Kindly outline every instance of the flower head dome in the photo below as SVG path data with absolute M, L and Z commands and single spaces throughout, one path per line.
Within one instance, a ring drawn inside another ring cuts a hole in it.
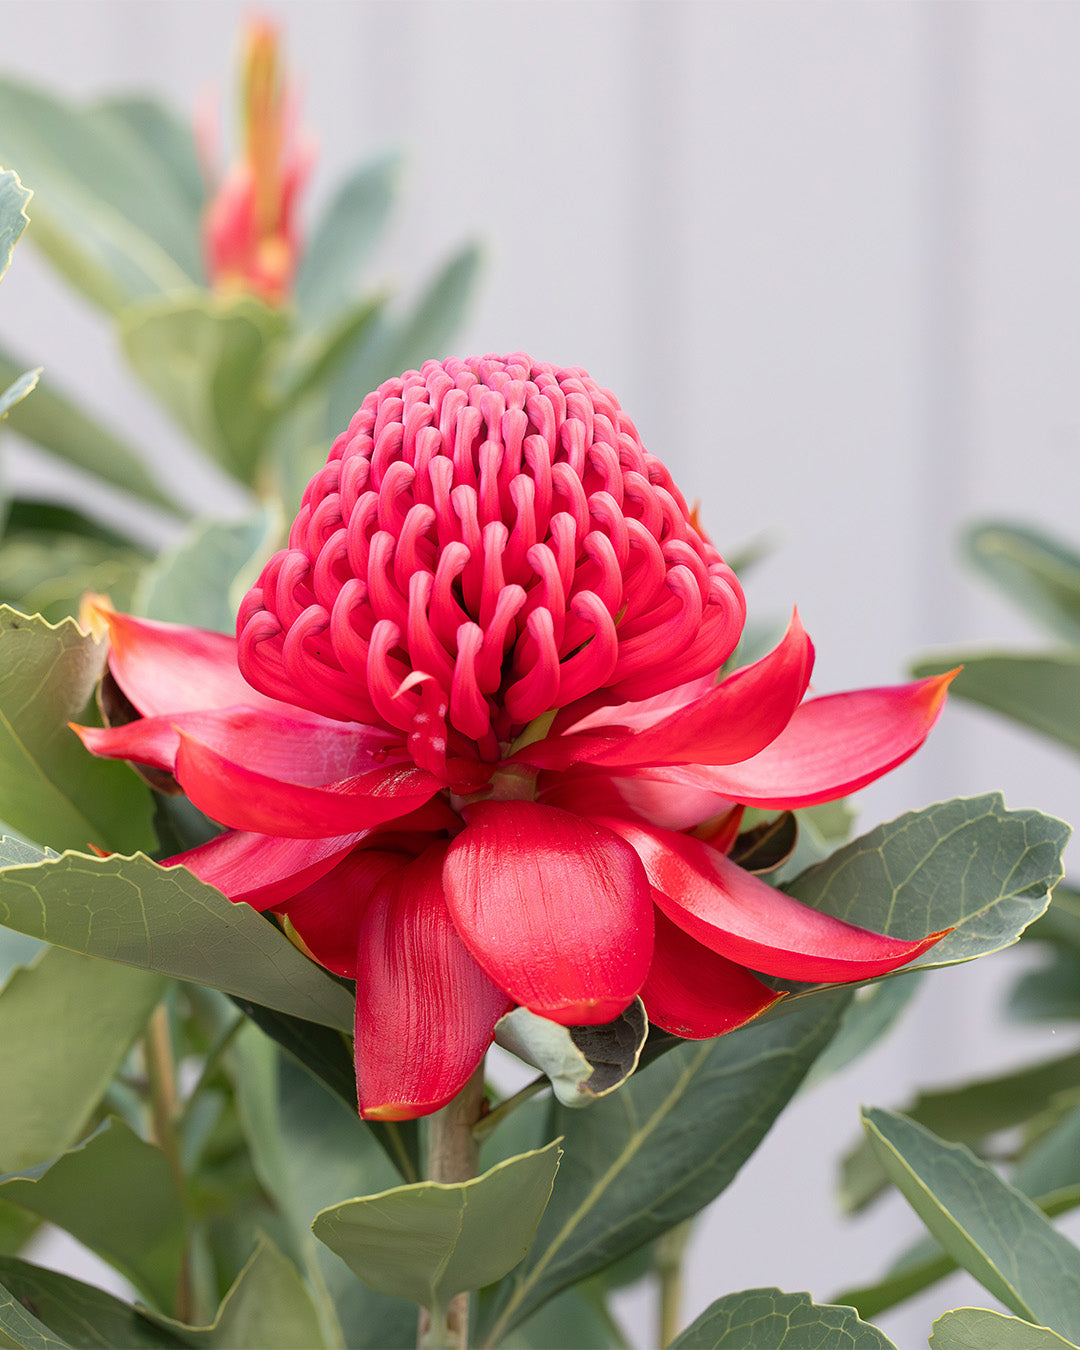
M 598 704 L 643 699 L 718 669 L 737 643 L 746 613 L 742 591 L 733 572 L 699 530 L 664 464 L 648 452 L 616 400 L 580 369 L 562 369 L 518 355 L 435 362 L 387 382 L 367 397 L 306 491 L 286 549 L 274 556 L 242 606 L 238 624 L 241 670 L 257 689 L 331 716 L 388 727 L 406 735 L 418 763 L 436 771 L 443 753 L 495 763 L 529 722 L 593 694 Z

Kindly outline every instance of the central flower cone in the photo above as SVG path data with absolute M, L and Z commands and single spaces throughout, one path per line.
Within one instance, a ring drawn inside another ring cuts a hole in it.
M 599 703 L 622 703 L 655 695 L 719 669 L 738 641 L 746 613 L 736 576 L 697 529 L 664 464 L 645 451 L 633 425 L 613 398 L 580 370 L 560 370 L 515 356 L 427 364 L 369 395 L 305 494 L 286 549 L 273 557 L 241 608 L 238 625 L 241 669 L 256 689 L 324 714 L 404 733 L 414 762 L 452 783 L 464 771 L 455 758 L 495 764 L 527 725 L 544 714 L 595 694 Z
M 814 650 L 796 615 L 773 652 L 719 680 L 719 670 L 738 642 L 746 611 L 738 580 L 701 532 L 665 467 L 646 450 L 616 400 L 584 374 L 514 356 L 429 362 L 370 393 L 307 490 L 287 548 L 271 559 L 241 607 L 236 638 L 108 613 L 111 674 L 140 719 L 114 728 L 77 728 L 90 750 L 173 773 L 193 803 L 227 830 L 208 844 L 172 858 L 237 901 L 270 911 L 317 962 L 356 983 L 356 1064 L 359 1107 L 368 1118 L 405 1118 L 435 1111 L 463 1088 L 490 1045 L 497 1021 L 515 1005 L 562 1024 L 609 1022 L 640 995 L 652 1023 L 683 1037 L 712 1037 L 746 1024 L 782 996 L 756 974 L 784 981 L 843 982 L 869 979 L 909 962 L 941 935 L 904 940 L 866 931 L 802 905 L 736 864 L 733 854 L 745 806 L 786 810 L 836 799 L 889 771 L 921 745 L 939 712 L 950 676 L 806 700 Z

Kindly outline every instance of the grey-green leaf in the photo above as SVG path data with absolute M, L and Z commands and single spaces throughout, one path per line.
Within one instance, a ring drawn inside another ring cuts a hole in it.
M 294 947 L 279 929 L 249 906 L 232 902 L 181 867 L 162 868 L 143 856 L 94 858 L 72 853 L 31 864 L 2 866 L 13 854 L 9 840 L 0 841 L 0 923 L 68 948 L 218 988 L 234 995 L 348 1032 L 353 1028 L 353 1002 L 350 993 Z
M 56 1156 L 71 1147 L 84 1133 L 108 1086 L 147 1021 L 166 984 L 163 976 L 127 969 L 59 948 L 46 948 L 30 966 L 17 969 L 0 993 L 0 1098 L 0 1173 L 9 1173 Z
M 97 721 L 95 711 L 88 706 L 104 665 L 107 650 L 68 619 L 55 626 L 0 605 L 0 818 L 25 836 L 57 848 L 96 846 L 124 851 L 152 846 L 152 802 L 149 793 L 125 765 L 91 757 L 68 726 L 69 721 Z
M 1026 617 L 1037 616 L 1062 638 L 1073 644 L 1080 643 L 1080 555 L 1059 540 L 1030 526 L 1008 522 L 993 521 L 976 524 L 966 534 L 963 545 L 966 557 L 1022 609 Z
M 28 218 L 25 208 L 32 195 L 32 191 L 24 187 L 16 173 L 11 170 L 0 170 L 0 281 L 6 273 L 16 244 L 28 224 Z
M 1064 822 L 1031 810 L 1007 811 L 1000 793 L 947 801 L 899 816 L 840 849 L 827 860 L 803 873 L 786 888 L 802 902 L 858 925 L 900 938 L 913 939 L 944 929 L 954 929 L 904 971 L 954 964 L 1010 946 L 1048 906 L 1051 889 L 1062 876 L 1061 854 L 1072 830 Z
M 993 1295 L 1024 1319 L 1052 1328 L 1074 1341 L 1080 1334 L 1080 1305 L 1074 1294 L 1080 1286 L 1080 1251 L 1058 1232 L 1029 1199 L 1005 1182 L 963 1146 L 946 1143 L 909 1120 L 880 1110 L 863 1112 L 864 1124 L 889 1176 L 943 1247 Z
M 43 1323 L 26 1309 L 16 1295 L 0 1283 L 0 1350 L 74 1350 L 68 1343 L 60 1339 Z
M 367 260 L 389 216 L 400 165 L 399 156 L 389 155 L 355 169 L 338 189 L 326 210 L 317 223 L 303 251 L 296 283 L 296 301 L 301 319 L 306 325 L 319 326 L 335 318 L 351 302 L 353 284 L 359 271 Z
M 987 1309 L 970 1307 L 951 1310 L 935 1321 L 929 1344 L 931 1350 L 1076 1350 L 1075 1345 L 1048 1328 L 1034 1325 L 1027 1321 Z
M 879 1330 L 861 1319 L 852 1307 L 816 1304 L 808 1292 L 786 1293 L 776 1288 L 760 1288 L 730 1294 L 717 1300 L 671 1343 L 669 1350 L 772 1350 L 808 1350 L 827 1347 L 833 1350 L 896 1350 L 894 1344 Z
M 25 371 L 20 375 L 0 393 L 0 419 L 6 417 L 11 408 L 23 400 L 37 386 L 42 370 L 41 366 L 33 369 Z
M 185 1343 L 145 1319 L 137 1309 L 108 1293 L 65 1274 L 33 1265 L 16 1257 L 0 1256 L 0 1285 L 26 1308 L 33 1307 L 39 1320 L 74 1350 L 167 1350 L 174 1350 Z
M 851 992 L 835 989 L 778 1021 L 754 1023 L 717 1040 L 680 1045 L 633 1075 L 620 1091 L 581 1112 L 555 1108 L 554 1131 L 565 1137 L 566 1156 L 550 1205 L 526 1259 L 502 1285 L 487 1312 L 482 1344 L 498 1344 L 503 1334 L 564 1287 L 614 1262 L 703 1208 L 728 1185 L 797 1088 L 807 1070 L 834 1033 Z
M 312 1226 L 316 1236 L 342 1258 L 354 1273 L 375 1289 L 422 1304 L 432 1310 L 445 1310 L 455 1294 L 494 1283 L 520 1262 L 525 1255 L 551 1194 L 561 1154 L 558 1140 L 541 1149 L 512 1157 L 472 1180 L 457 1184 L 418 1183 L 339 1204 L 319 1213 Z
M 583 1107 L 619 1088 L 636 1069 L 648 1031 L 648 1022 L 640 999 L 636 999 L 617 1019 L 599 1026 L 565 1027 L 520 1007 L 505 1015 L 496 1026 L 495 1038 L 499 1045 L 548 1075 L 558 1101 L 570 1108 Z

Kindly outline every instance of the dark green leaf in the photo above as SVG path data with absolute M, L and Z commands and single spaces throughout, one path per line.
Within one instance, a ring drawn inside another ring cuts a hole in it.
M 36 1180 L 14 1177 L 0 1184 L 2 1197 L 66 1231 L 121 1272 L 148 1297 L 166 1308 L 171 1305 L 182 1258 L 184 1238 L 183 1219 L 169 1167 L 160 1151 L 138 1138 L 123 1122 L 113 1119 L 82 1145 L 66 1153 L 40 1172 Z
M 24 1306 L 74 1350 L 163 1350 L 183 1346 L 184 1342 L 156 1327 L 136 1309 L 110 1294 L 67 1275 L 39 1267 L 13 1257 L 0 1257 L 0 1284 Z
M 886 1112 L 875 1110 L 863 1112 L 864 1123 L 887 1173 L 943 1247 L 996 1298 L 1023 1318 L 1047 1326 L 1074 1340 L 1080 1335 L 1080 1305 L 1074 1295 L 1080 1284 L 1080 1251 L 1059 1233 L 1029 1199 L 1007 1184 L 963 1146 L 943 1142 L 917 1124 Z
M 0 1350 L 71 1350 L 67 1343 L 61 1340 L 46 1326 L 28 1311 L 18 1298 L 0 1284 Z
M 890 1032 L 920 987 L 925 972 L 913 971 L 885 980 L 879 980 L 858 988 L 845 1014 L 838 1033 L 814 1064 L 807 1078 L 806 1086 L 810 1086 L 846 1067 Z
M 105 663 L 106 649 L 68 620 L 54 627 L 40 619 L 26 617 L 0 605 L 0 819 L 27 836 L 59 848 L 92 845 L 128 851 L 152 844 L 152 803 L 145 788 L 124 765 L 89 756 L 67 724 L 71 720 L 97 721 L 88 705 Z
M 121 336 L 126 356 L 138 375 L 175 418 L 178 424 L 230 474 L 248 486 L 254 482 L 274 416 L 275 398 L 270 384 L 290 322 L 286 312 L 271 308 L 250 296 L 224 296 L 198 290 L 152 299 L 126 309 L 120 317 Z
M 915 669 L 916 675 L 931 674 L 963 664 L 964 668 L 950 688 L 952 694 L 992 709 L 1054 740 L 1075 752 L 1080 752 L 1080 653 L 1066 652 L 1028 655 L 1007 653 L 954 652 L 940 659 L 920 663 Z
M 1006 1011 L 1013 1017 L 1024 1021 L 1061 1022 L 1080 1018 L 1080 958 L 1073 952 L 1056 951 L 1043 964 L 1022 974 L 1013 985 L 1006 1000 Z
M 303 252 L 296 284 L 296 302 L 302 319 L 306 325 L 318 326 L 336 317 L 349 302 L 355 278 L 366 261 L 388 218 L 399 169 L 399 157 L 386 156 L 353 171 L 338 190 L 312 232 Z
M 895 1345 L 876 1328 L 862 1321 L 853 1308 L 815 1303 L 808 1292 L 786 1293 L 776 1288 L 759 1288 L 731 1294 L 717 1300 L 671 1343 L 669 1350 L 782 1350 L 808 1350 L 812 1347 L 842 1347 L 847 1350 L 895 1350 Z
M 905 970 L 953 964 L 1010 946 L 1049 903 L 1049 891 L 1062 875 L 1061 854 L 1071 832 L 1069 825 L 1036 811 L 1007 811 L 999 793 L 967 799 L 954 799 L 900 816 L 838 850 L 828 860 L 803 873 L 785 888 L 804 903 L 863 927 L 909 940 L 950 927 L 953 931 Z
M 618 1089 L 635 1072 L 648 1031 L 648 1023 L 641 1000 L 637 999 L 616 1019 L 603 1025 L 566 1027 L 519 1008 L 504 1016 L 496 1026 L 495 1041 L 520 1059 L 544 1072 L 550 1080 L 556 1096 L 563 1105 L 573 1108 L 584 1107 Z
M 978 524 L 970 529 L 964 538 L 964 551 L 968 559 L 1020 607 L 1026 616 L 1039 618 L 1061 637 L 1072 644 L 1080 643 L 1080 555 L 1056 539 L 1028 526 L 997 521 Z
M 962 1308 L 947 1312 L 935 1322 L 929 1344 L 932 1350 L 1076 1350 L 1075 1346 L 1046 1327 L 1034 1326 L 1030 1322 L 982 1308 Z
M 163 977 L 117 966 L 59 948 L 46 948 L 29 967 L 16 969 L 0 994 L 0 1104 L 0 1173 L 13 1172 L 61 1154 L 81 1139 L 108 1086 L 146 1023 L 166 984 Z
M 604 1267 L 700 1210 L 727 1186 L 797 1088 L 807 1069 L 834 1033 L 850 992 L 842 989 L 807 1004 L 782 1021 L 754 1024 L 712 1042 L 684 1043 L 634 1075 L 619 1092 L 582 1111 L 555 1110 L 555 1131 L 565 1137 L 566 1158 L 550 1205 L 526 1260 L 503 1284 L 487 1316 L 485 1343 L 494 1343 L 559 1290 Z
M 979 1148 L 993 1134 L 1023 1123 L 1062 1094 L 1074 1093 L 1080 1085 L 1080 1051 L 1023 1068 L 1018 1071 L 939 1090 L 921 1092 L 910 1106 L 904 1108 L 905 1116 L 947 1140 Z M 845 1156 L 842 1167 L 841 1203 L 849 1214 L 861 1210 L 887 1186 L 887 1177 L 881 1163 L 880 1149 L 875 1147 L 872 1136 L 862 1140 Z
M 554 1347 L 573 1348 L 573 1350 L 631 1350 L 630 1344 L 606 1308 L 601 1294 L 587 1283 L 582 1286 L 574 1286 L 553 1298 L 500 1342 L 500 1350 L 550 1350 Z
M 25 856 L 10 840 L 0 841 L 0 923 L 64 947 L 204 984 L 320 1023 L 351 1031 L 354 1011 L 352 997 L 322 969 L 302 955 L 274 925 L 246 904 L 234 904 L 181 867 L 163 868 L 143 856 L 95 858 L 70 853 L 29 865 L 1 866 Z
M 6 427 L 61 460 L 174 516 L 181 514 L 177 504 L 161 487 L 138 452 L 115 433 L 103 426 L 61 392 L 48 379 L 35 390 L 35 396 L 19 404 L 6 418 Z M 14 380 L 29 363 L 0 349 L 0 385 Z
M 316 1236 L 346 1262 L 356 1275 L 377 1290 L 424 1305 L 436 1314 L 445 1311 L 456 1293 L 480 1288 L 501 1278 L 523 1259 L 550 1197 L 561 1154 L 557 1141 L 545 1148 L 511 1158 L 478 1177 L 459 1184 L 418 1183 L 336 1205 L 322 1211 L 311 1225 Z

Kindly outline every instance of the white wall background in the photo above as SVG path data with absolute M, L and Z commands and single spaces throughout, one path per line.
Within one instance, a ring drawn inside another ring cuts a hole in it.
M 1017 644 L 1037 636 L 960 572 L 953 545 L 960 524 L 990 513 L 1028 519 L 1080 541 L 1080 93 L 1080 4 L 1039 1 L 897 3 L 860 0 L 267 0 L 261 8 L 282 21 L 292 62 L 304 81 L 303 118 L 321 142 L 313 201 L 355 160 L 396 144 L 409 156 L 405 195 L 379 274 L 409 287 L 462 239 L 480 235 L 489 250 L 482 293 L 460 342 L 461 352 L 524 349 L 543 359 L 584 366 L 615 391 L 652 450 L 666 459 L 723 549 L 767 534 L 775 548 L 749 583 L 754 613 L 783 617 L 796 601 L 818 646 L 818 690 L 899 680 L 909 660 L 936 643 L 975 639 Z M 950 1081 L 1060 1048 L 1054 1028 L 1022 1034 L 1000 1025 L 994 1003 L 1017 966 L 1007 958 L 941 976 L 888 1046 L 791 1109 L 736 1184 L 701 1222 L 691 1252 L 687 1321 L 722 1291 L 773 1283 L 827 1297 L 845 1284 L 876 1275 L 916 1225 L 898 1201 L 853 1226 L 835 1219 L 829 1193 L 836 1156 L 856 1131 L 856 1102 L 899 1105 L 914 1083 Z M 237 0 L 0 0 L 2 68 L 78 97 L 121 88 L 151 90 L 187 112 L 206 89 L 229 87 L 237 26 L 250 6 Z M 194 477 L 178 438 L 123 376 L 105 326 L 58 288 L 24 244 L 0 295 L 0 332 L 141 439 L 158 443 L 167 472 L 197 499 L 216 489 Z M 1080 773 L 1070 760 L 979 715 L 953 708 L 920 756 L 861 797 L 863 825 L 944 796 L 1002 787 L 1010 801 L 1080 820 Z M 931 1318 L 951 1304 L 989 1298 L 956 1280 L 881 1323 L 902 1348 L 924 1344 Z M 31 481 L 42 470 L 12 448 L 5 469 L 9 481 Z M 651 1344 L 641 1298 L 627 1305 L 641 1345 Z

